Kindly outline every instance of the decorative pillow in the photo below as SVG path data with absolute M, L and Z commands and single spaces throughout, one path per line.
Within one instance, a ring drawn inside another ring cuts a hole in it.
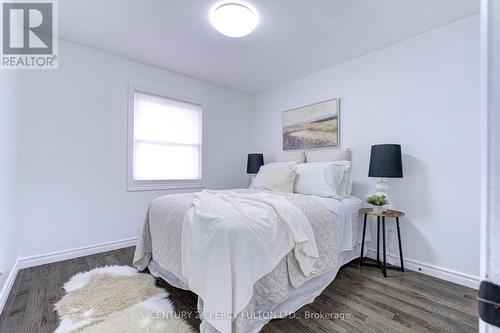
M 284 162 L 297 161 L 300 163 L 305 163 L 306 160 L 304 151 L 300 151 L 298 152 L 293 152 L 277 154 L 274 159 L 274 162 Z
M 341 161 L 351 161 L 351 150 L 348 148 L 342 148 L 344 149 L 314 150 L 310 150 L 306 151 L 306 158 L 307 162 L 318 162 Z
M 261 167 L 258 173 L 250 186 L 251 189 L 259 189 L 277 192 L 293 192 L 296 175 L 295 166 L 299 162 L 295 161 L 290 162 L 272 163 L 267 164 Z
M 335 198 L 340 200 L 344 198 L 346 195 L 349 179 L 348 175 L 350 166 L 350 161 L 337 161 L 335 162 L 318 162 L 299 164 L 295 167 L 297 175 L 294 188 L 294 192 L 304 194 Z

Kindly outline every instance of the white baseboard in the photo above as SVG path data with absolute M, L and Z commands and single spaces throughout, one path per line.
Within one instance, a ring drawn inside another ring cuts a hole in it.
M 137 237 L 127 239 L 89 246 L 71 249 L 34 256 L 30 256 L 17 259 L 0 293 L 0 313 L 2 311 L 18 272 L 21 269 L 85 256 L 114 250 L 128 247 L 135 246 L 137 241 Z M 471 275 L 444 268 L 410 259 L 405 259 L 405 268 L 448 281 L 476 289 L 479 287 L 479 278 Z M 388 263 L 397 265 L 399 262 L 399 256 L 388 254 L 387 259 Z M 368 250 L 367 256 L 376 260 L 376 252 L 373 250 Z
M 13 286 L 19 270 L 19 262 L 20 261 L 16 260 L 3 286 L 0 292 L 0 314 L 1 314 L 6 303 L 11 290 Z
M 444 280 L 458 284 L 471 288 L 478 289 L 480 281 L 479 277 L 437 266 L 421 262 L 416 260 L 404 258 L 404 263 L 405 269 L 407 269 Z M 387 254 L 387 260 L 388 264 L 399 266 L 400 258 L 399 256 L 391 254 Z M 367 256 L 372 259 L 376 259 L 376 251 L 369 249 Z
M 137 237 L 127 239 L 83 247 L 54 252 L 40 255 L 24 257 L 18 259 L 18 268 L 22 269 L 61 261 L 95 254 L 119 249 L 128 247 L 135 246 L 137 242 Z
M 137 237 L 89 246 L 71 249 L 55 252 L 40 255 L 18 258 L 15 263 L 0 292 L 0 313 L 2 312 L 15 280 L 18 272 L 22 269 L 56 262 L 85 256 L 105 252 L 119 249 L 127 247 L 135 246 L 137 242 Z

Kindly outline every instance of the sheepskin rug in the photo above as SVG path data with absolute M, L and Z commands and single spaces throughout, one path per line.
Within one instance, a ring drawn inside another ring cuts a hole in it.
M 167 291 L 155 286 L 155 278 L 148 274 L 139 273 L 136 269 L 126 266 L 107 266 L 74 275 L 64 286 L 66 295 L 54 306 L 61 322 L 55 333 L 67 333 L 71 332 L 86 333 L 100 333 L 104 332 L 115 333 L 184 333 L 191 332 L 190 327 L 182 319 L 175 315 L 174 307 L 168 298 Z

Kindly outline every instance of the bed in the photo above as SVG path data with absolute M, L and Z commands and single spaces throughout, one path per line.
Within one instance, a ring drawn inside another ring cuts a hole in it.
M 302 274 L 292 251 L 283 257 L 273 269 L 259 279 L 253 286 L 252 295 L 242 311 L 238 311 L 230 320 L 230 328 L 218 330 L 214 327 L 219 323 L 207 315 L 202 297 L 198 297 L 198 311 L 203 315 L 200 331 L 209 333 L 221 331 L 242 333 L 259 332 L 267 322 L 275 318 L 281 318 L 291 314 L 306 304 L 311 303 L 334 279 L 340 267 L 360 256 L 361 225 L 358 211 L 362 206 L 362 200 L 352 196 L 340 200 L 310 195 L 291 193 L 276 193 L 272 195 L 281 196 L 299 208 L 311 222 L 319 253 L 309 276 Z M 154 276 L 162 278 L 174 287 L 191 290 L 183 274 L 181 246 L 183 219 L 190 206 L 195 193 L 162 196 L 152 201 L 134 256 L 134 266 L 140 270 L 148 269 Z M 233 192 L 245 194 L 267 191 L 240 189 Z M 367 241 L 371 240 L 368 233 Z

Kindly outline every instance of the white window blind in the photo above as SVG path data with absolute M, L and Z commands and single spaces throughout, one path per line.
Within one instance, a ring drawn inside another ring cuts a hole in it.
M 190 181 L 201 180 L 202 172 L 201 156 L 202 130 L 202 109 L 200 105 L 190 103 L 167 98 L 142 92 L 134 91 L 133 102 L 133 181 Z

